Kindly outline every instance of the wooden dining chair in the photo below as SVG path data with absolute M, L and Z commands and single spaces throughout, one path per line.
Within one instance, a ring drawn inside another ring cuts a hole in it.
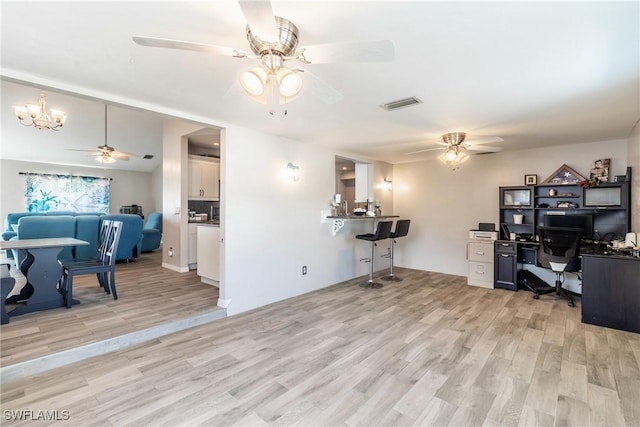
M 66 298 L 67 308 L 70 308 L 73 303 L 72 295 L 73 289 L 73 277 L 79 275 L 96 274 L 100 286 L 104 288 L 105 292 L 112 295 L 114 299 L 117 299 L 117 294 L 115 278 L 115 268 L 116 254 L 123 224 L 121 221 L 110 221 L 109 226 L 103 226 L 101 232 L 104 232 L 104 236 L 100 236 L 104 241 L 100 243 L 99 248 L 100 255 L 98 259 L 63 263 L 63 271 L 62 288 Z

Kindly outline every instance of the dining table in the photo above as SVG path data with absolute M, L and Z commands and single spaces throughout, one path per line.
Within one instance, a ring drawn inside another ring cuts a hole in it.
M 56 237 L 52 238 L 20 239 L 0 241 L 0 250 L 24 249 L 27 255 L 18 268 L 26 278 L 26 282 L 19 295 L 10 297 L 18 303 L 15 308 L 8 312 L 8 316 L 14 316 L 44 310 L 66 306 L 66 297 L 58 286 L 61 281 L 64 270 L 57 257 L 64 247 L 70 246 L 89 245 L 87 241 L 69 237 Z

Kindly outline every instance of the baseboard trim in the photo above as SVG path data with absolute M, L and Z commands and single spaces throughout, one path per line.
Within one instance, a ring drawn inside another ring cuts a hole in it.
M 162 265 L 163 268 L 166 268 L 172 271 L 180 273 L 186 273 L 190 271 L 188 267 L 181 267 L 166 263 L 163 262 Z
M 0 368 L 0 383 L 5 384 L 16 381 L 54 369 L 90 358 L 131 347 L 160 337 L 221 319 L 226 317 L 226 310 L 218 308 L 213 311 L 188 317 L 127 334 L 52 354 Z
M 218 297 L 217 306 L 222 308 L 225 309 L 230 305 L 231 301 L 231 299 L 227 299 L 219 298 Z

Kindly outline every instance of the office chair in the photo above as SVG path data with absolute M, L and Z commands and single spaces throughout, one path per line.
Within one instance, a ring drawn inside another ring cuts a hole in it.
M 538 227 L 538 233 L 540 245 L 538 259 L 543 267 L 550 268 L 556 275 L 555 287 L 548 290 L 534 292 L 534 299 L 538 299 L 541 293 L 548 293 L 555 290 L 556 295 L 564 297 L 568 299 L 568 305 L 574 308 L 574 303 L 572 297 L 562 286 L 565 271 L 575 271 L 579 270 L 579 245 L 583 230 L 582 228 L 552 227 Z

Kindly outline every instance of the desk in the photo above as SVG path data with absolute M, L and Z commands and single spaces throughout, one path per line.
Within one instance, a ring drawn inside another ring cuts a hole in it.
M 592 253 L 583 253 L 582 266 L 583 275 L 582 298 L 582 322 L 631 332 L 640 333 L 640 258 L 619 255 L 599 254 L 594 250 Z
M 66 300 L 57 287 L 62 277 L 63 271 L 62 267 L 58 261 L 58 255 L 65 246 L 89 245 L 89 242 L 73 238 L 64 237 L 62 238 L 20 239 L 16 240 L 0 241 L 0 250 L 17 249 L 23 249 L 27 251 L 27 256 L 19 267 L 21 272 L 26 276 L 27 283 L 23 289 L 27 300 L 8 314 L 12 316 L 38 311 L 66 306 Z M 0 302 L 4 304 L 5 300 Z

